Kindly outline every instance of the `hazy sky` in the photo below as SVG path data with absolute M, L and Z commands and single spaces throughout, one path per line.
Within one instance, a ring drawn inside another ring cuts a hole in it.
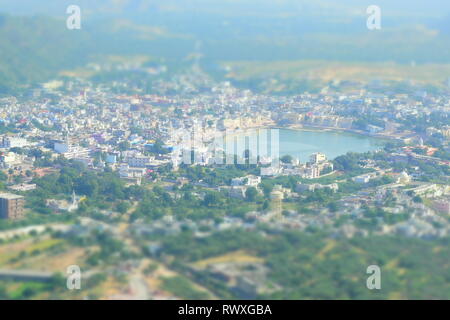
M 284 12 L 288 13 L 297 12 L 301 13 L 328 14 L 357 14 L 363 12 L 370 5 L 379 5 L 385 14 L 390 16 L 433 17 L 442 17 L 450 14 L 450 1 L 446 0 L 0 0 L 0 11 L 16 14 L 42 14 L 63 15 L 66 7 L 71 4 L 78 4 L 88 11 L 97 10 L 113 12 L 117 14 L 124 13 L 137 13 L 146 10 L 158 9 L 181 11 L 240 13 L 277 13 Z

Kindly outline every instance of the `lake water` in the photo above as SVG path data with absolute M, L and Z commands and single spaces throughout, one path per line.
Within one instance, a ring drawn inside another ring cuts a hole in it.
M 279 142 L 279 152 L 280 156 L 289 155 L 299 159 L 303 163 L 308 161 L 311 154 L 317 152 L 321 152 L 325 154 L 328 159 L 333 159 L 338 156 L 346 154 L 348 152 L 361 152 L 374 151 L 382 148 L 386 141 L 379 139 L 345 132 L 331 131 L 309 131 L 285 129 L 265 129 L 263 130 L 251 130 L 243 134 L 239 134 L 237 139 L 242 139 L 246 136 L 258 136 L 261 144 L 261 136 L 266 136 L 268 131 L 278 130 Z M 270 146 L 270 134 L 268 138 L 263 140 Z

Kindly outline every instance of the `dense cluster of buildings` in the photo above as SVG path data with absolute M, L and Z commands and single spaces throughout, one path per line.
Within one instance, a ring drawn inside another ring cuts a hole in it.
M 292 175 L 302 179 L 315 179 L 336 174 L 333 163 L 322 153 L 314 153 L 306 163 L 300 163 L 296 158 L 281 162 L 278 154 L 246 154 L 248 147 L 227 150 L 227 136 L 248 135 L 251 130 L 285 127 L 341 130 L 381 137 L 408 144 L 389 153 L 387 159 L 391 164 L 408 162 L 412 159 L 435 165 L 449 166 L 448 160 L 436 156 L 437 149 L 423 143 L 433 136 L 443 141 L 444 152 L 448 152 L 449 126 L 430 125 L 420 132 L 413 130 L 407 122 L 433 113 L 448 114 L 450 107 L 449 99 L 446 95 L 383 94 L 364 91 L 341 93 L 302 94 L 295 96 L 269 96 L 235 88 L 228 82 L 218 83 L 194 73 L 155 83 L 154 94 L 128 95 L 116 94 L 107 89 L 76 79 L 65 84 L 65 92 L 40 88 L 25 101 L 10 97 L 0 99 L 0 123 L 4 131 L 0 138 L 0 167 L 6 175 L 9 189 L 19 193 L 35 189 L 32 178 L 58 169 L 51 166 L 35 166 L 36 161 L 53 160 L 61 157 L 78 161 L 92 170 L 102 170 L 107 166 L 128 184 L 140 185 L 146 180 L 173 179 L 157 174 L 160 168 L 176 173 L 181 165 L 197 165 L 214 168 L 226 162 L 234 151 L 242 163 L 253 161 L 259 168 L 259 175 L 249 175 L 233 179 L 229 185 L 209 185 L 202 181 L 186 181 L 194 185 L 226 191 L 231 197 L 245 199 L 249 188 L 254 188 L 261 194 L 260 184 L 262 180 Z M 386 209 L 394 212 L 413 212 L 414 219 L 434 225 L 449 225 L 439 217 L 449 211 L 448 189 L 439 185 L 417 181 L 422 173 L 420 169 L 406 171 L 394 177 L 396 182 L 388 185 L 371 185 L 382 177 L 396 175 L 392 170 L 379 167 L 378 161 L 368 160 L 366 165 L 372 172 L 355 176 L 348 180 L 359 185 L 363 191 L 341 198 L 338 213 L 319 207 L 311 209 L 327 214 L 312 217 L 292 212 L 278 224 L 299 228 L 315 225 L 331 225 L 338 215 L 363 217 L 363 205 L 381 203 L 393 194 L 397 197 L 397 207 Z M 322 190 L 339 191 L 341 181 L 337 178 L 333 183 L 298 183 L 293 190 L 277 185 L 271 193 L 273 203 L 280 203 Z M 20 204 L 15 207 L 10 203 L 22 203 L 22 196 L 5 196 L 4 218 L 21 218 L 23 211 Z M 48 200 L 47 205 L 55 211 L 75 211 L 79 200 L 74 198 L 70 201 Z M 414 229 L 400 226 L 383 229 L 387 232 L 418 229 L 422 224 L 415 222 Z M 425 204 L 412 202 L 416 196 L 431 200 Z M 351 228 L 345 224 L 343 233 L 352 233 Z M 263 214 L 259 214 L 256 219 L 269 219 Z M 187 177 L 177 177 L 176 183 Z M 19 176 L 21 181 L 12 181 Z

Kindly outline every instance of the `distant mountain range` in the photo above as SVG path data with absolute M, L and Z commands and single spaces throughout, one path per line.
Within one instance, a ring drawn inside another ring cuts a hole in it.
M 210 63 L 225 61 L 271 61 L 292 60 L 375 61 L 394 61 L 402 63 L 450 63 L 450 7 L 450 3 L 439 0 L 396 0 L 377 0 L 383 11 L 383 29 L 376 32 L 367 31 L 365 9 L 372 1 L 361 0 L 319 1 L 293 0 L 166 0 L 157 2 L 153 0 L 104 0 L 100 1 L 84 0 L 0 0 L 0 11 L 11 15 L 0 15 L 0 92 L 6 92 L 25 84 L 40 82 L 55 76 L 60 71 L 85 65 L 96 55 L 147 55 L 162 58 L 168 61 L 182 61 L 200 45 L 204 59 Z M 65 28 L 66 9 L 69 4 L 79 4 L 82 9 L 82 30 L 70 31 Z
M 56 20 L 44 18 L 35 18 L 13 17 L 2 15 L 0 18 L 0 92 L 7 92 L 9 89 L 19 87 L 23 84 L 41 81 L 55 75 L 62 66 L 66 66 L 70 67 L 83 62 L 84 55 L 80 50 L 79 44 L 84 40 L 74 38 L 65 28 L 60 28 Z M 84 34 L 82 38 L 87 39 Z
M 23 17 L 0 15 L 0 94 L 15 91 L 23 86 L 48 80 L 58 75 L 59 71 L 85 66 L 88 62 L 92 62 L 102 56 L 113 55 L 128 55 L 141 54 L 150 56 L 165 57 L 169 59 L 183 59 L 193 46 L 193 41 L 177 37 L 157 28 L 139 27 L 127 21 L 120 21 L 116 20 L 105 23 L 98 23 L 95 27 L 87 26 L 79 30 L 67 30 L 65 20 L 39 16 Z M 187 44 L 187 49 L 180 49 Z

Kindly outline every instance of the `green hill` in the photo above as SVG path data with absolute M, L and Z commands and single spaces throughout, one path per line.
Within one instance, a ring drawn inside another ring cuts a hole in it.
M 24 89 L 28 86 L 54 78 L 62 71 L 84 66 L 89 62 L 95 61 L 104 56 L 117 55 L 144 55 L 177 59 L 184 58 L 189 50 L 193 47 L 192 40 L 167 33 L 162 29 L 138 26 L 126 21 L 111 21 L 93 24 L 85 24 L 81 30 L 68 30 L 64 20 L 45 17 L 15 17 L 7 15 L 0 15 L 0 94 L 14 93 Z
M 86 55 L 82 52 L 82 48 L 81 44 L 88 41 L 89 37 L 84 33 L 76 36 L 65 28 L 64 21 L 55 20 L 39 17 L 13 17 L 2 15 L 0 18 L 0 93 L 6 93 L 21 88 L 24 84 L 38 82 L 46 80 L 50 78 L 63 67 L 70 67 L 79 65 L 85 62 Z

